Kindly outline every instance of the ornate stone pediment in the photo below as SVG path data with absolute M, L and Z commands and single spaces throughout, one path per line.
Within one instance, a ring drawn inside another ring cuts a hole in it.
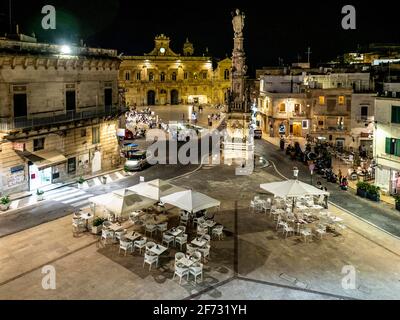
M 163 34 L 160 35 L 155 37 L 155 46 L 153 50 L 149 53 L 144 55 L 149 56 L 179 56 L 178 54 L 174 53 L 170 47 L 169 46 L 170 42 L 170 38 L 168 37 Z

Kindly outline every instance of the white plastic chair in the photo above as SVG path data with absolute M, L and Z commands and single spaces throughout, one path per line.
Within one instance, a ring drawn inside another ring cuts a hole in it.
M 179 265 L 179 263 L 177 264 L 175 264 L 175 270 L 173 278 L 174 280 L 175 276 L 178 276 L 180 279 L 179 284 L 181 284 L 182 280 L 182 279 L 185 275 L 187 278 L 187 282 L 189 279 L 189 268 L 188 268 L 183 265 Z
M 177 252 L 175 255 L 175 263 L 176 263 L 183 258 L 185 258 L 185 254 L 181 252 Z
M 156 225 L 149 224 L 145 226 L 145 236 L 146 234 L 146 233 L 150 233 L 150 237 L 152 237 L 153 234 L 157 229 Z
M 187 216 L 181 216 L 180 219 L 180 225 L 187 226 L 189 219 L 189 217 Z
M 216 236 L 220 241 L 223 237 L 223 226 L 216 226 L 218 227 L 214 227 L 212 231 L 212 236 Z
M 267 211 L 270 211 L 272 206 L 272 202 L 270 198 L 268 198 L 262 205 L 262 209 L 263 209 L 265 214 L 267 214 Z
M 322 239 L 324 234 L 326 234 L 326 227 L 327 226 L 323 225 L 320 224 L 315 230 L 316 233 L 318 233 L 316 234 L 320 236 L 320 239 Z
M 189 243 L 187 243 L 186 246 L 186 253 L 189 255 L 193 255 L 196 251 L 197 249 L 198 248 L 193 245 Z
M 197 228 L 197 235 L 204 235 L 208 233 L 208 228 L 201 226 L 203 225 L 198 225 Z
M 206 257 L 207 259 L 210 255 L 210 247 L 211 246 L 207 245 L 203 248 L 199 248 L 198 251 L 200 252 L 203 259 L 203 262 L 206 262 Z
M 197 263 L 193 265 L 189 268 L 189 273 L 195 277 L 195 283 L 197 283 L 197 277 L 200 276 L 201 280 L 202 283 L 203 279 L 203 264 L 199 263 Z
M 191 256 L 193 259 L 194 260 L 197 262 L 201 261 L 202 255 L 202 254 L 198 249 L 197 247 L 194 252 L 191 255 Z
M 151 268 L 154 263 L 156 264 L 156 267 L 158 267 L 158 257 L 157 255 L 153 255 L 148 253 L 145 253 L 143 267 L 143 269 L 146 263 L 150 265 L 149 267 L 149 271 L 151 271 Z
M 102 231 L 101 239 L 103 242 L 105 246 L 110 238 L 113 242 L 115 238 L 114 232 L 110 230 L 104 229 Z
M 180 249 L 182 250 L 182 246 L 186 244 L 187 244 L 188 236 L 187 234 L 183 234 L 182 236 L 178 237 L 175 238 L 175 246 L 180 245 Z
M 293 228 L 289 226 L 287 225 L 289 224 L 285 224 L 283 228 L 284 231 L 283 232 L 285 233 L 285 237 L 287 237 L 291 232 L 293 235 L 295 231 L 294 228 Z
M 126 256 L 128 250 L 130 250 L 132 252 L 133 247 L 133 243 L 132 242 L 121 239 L 120 242 L 119 248 L 119 252 L 117 253 L 120 253 L 121 249 L 125 251 L 125 254 L 124 255 Z
M 256 204 L 254 200 L 252 200 L 251 199 L 249 208 L 254 214 L 254 212 L 256 208 Z
M 115 238 L 118 240 L 120 240 L 122 236 L 126 234 L 126 231 L 117 231 L 119 232 L 115 232 Z
M 166 234 L 163 235 L 162 244 L 164 244 L 165 243 L 169 249 L 169 246 L 171 243 L 174 244 L 174 236 Z
M 86 221 L 82 219 L 78 218 L 74 218 L 72 223 L 73 231 L 74 234 L 78 234 L 83 232 L 86 231 Z
M 141 238 L 143 239 L 134 241 L 133 251 L 134 250 L 137 248 L 139 249 L 141 255 L 141 253 L 143 248 L 145 248 L 147 242 L 147 238 Z
M 307 242 L 307 238 L 312 236 L 312 234 L 311 229 L 307 228 L 305 229 L 304 229 L 300 231 L 300 236 L 301 234 L 304 238 L 304 241 Z
M 159 231 L 162 236 L 164 232 L 168 230 L 168 223 L 163 223 L 156 226 L 157 231 Z

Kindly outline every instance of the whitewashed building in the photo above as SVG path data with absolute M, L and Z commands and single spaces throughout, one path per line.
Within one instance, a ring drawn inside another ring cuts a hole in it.
M 400 194 L 400 98 L 381 97 L 377 97 L 375 107 L 375 123 L 374 146 L 374 157 L 377 164 L 375 178 L 376 179 L 375 183 L 385 192 L 392 194 Z

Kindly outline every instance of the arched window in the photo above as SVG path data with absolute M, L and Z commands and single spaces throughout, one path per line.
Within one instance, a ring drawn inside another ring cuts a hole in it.
M 154 76 L 153 72 L 150 72 L 149 75 L 149 81 L 153 81 L 154 80 Z
M 225 80 L 229 80 L 230 76 L 230 73 L 228 69 L 225 69 L 224 74 L 224 78 Z
M 172 81 L 176 81 L 177 79 L 177 77 L 176 72 L 173 72 L 171 76 Z
M 130 81 L 130 73 L 131 72 L 127 71 L 125 73 L 125 79 L 126 81 Z
M 165 73 L 163 72 L 161 72 L 160 77 L 160 81 L 165 81 Z
M 194 80 L 197 80 L 198 78 L 198 74 L 195 72 L 193 75 Z

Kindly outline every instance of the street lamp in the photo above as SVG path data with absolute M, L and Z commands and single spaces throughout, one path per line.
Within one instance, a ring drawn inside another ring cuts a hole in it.
M 297 167 L 293 167 L 293 175 L 296 180 L 298 179 L 299 169 Z

